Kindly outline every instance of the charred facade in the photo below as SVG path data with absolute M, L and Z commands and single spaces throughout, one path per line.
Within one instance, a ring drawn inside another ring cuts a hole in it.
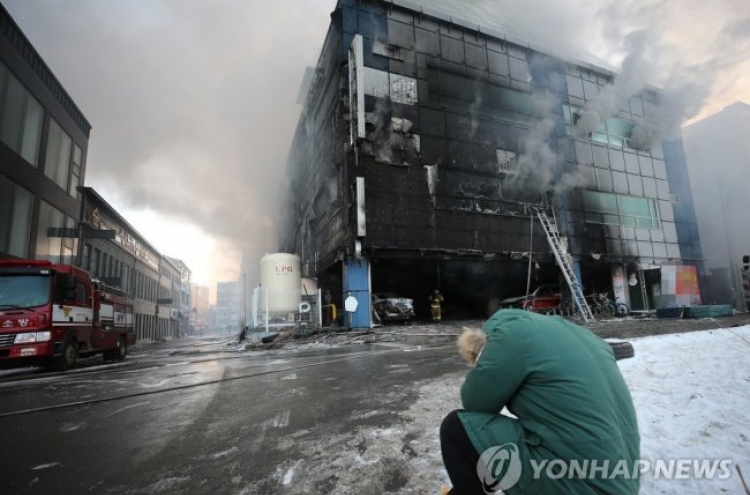
M 651 89 L 620 99 L 616 108 L 602 114 L 598 102 L 616 83 L 616 74 L 596 65 L 557 58 L 474 7 L 464 8 L 464 2 L 429 2 L 415 10 L 413 2 L 340 0 L 331 17 L 331 24 L 304 101 L 287 166 L 291 189 L 283 249 L 301 254 L 306 276 L 313 276 L 340 301 L 351 294 L 368 308 L 370 292 L 389 292 L 414 299 L 417 316 L 426 316 L 428 295 L 437 287 L 445 296 L 446 317 L 485 316 L 501 298 L 523 294 L 528 286 L 562 282 L 542 229 L 533 216 L 538 207 L 555 216 L 587 292 L 604 291 L 627 302 L 634 310 L 674 305 L 684 300 L 684 288 L 675 289 L 674 278 L 700 274 L 700 249 L 681 143 L 663 143 L 652 136 L 659 95 Z M 677 189 L 681 197 L 679 205 L 672 204 Z M 694 286 L 690 297 L 700 298 Z M 369 308 L 361 311 L 369 319 Z

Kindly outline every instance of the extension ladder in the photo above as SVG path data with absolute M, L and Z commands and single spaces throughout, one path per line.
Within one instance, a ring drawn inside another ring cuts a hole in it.
M 549 244 L 554 254 L 555 258 L 563 273 L 565 279 L 569 287 L 579 313 L 583 318 L 585 322 L 590 322 L 594 321 L 594 316 L 588 304 L 585 299 L 581 286 L 571 264 L 568 253 L 563 244 L 558 231 L 556 221 L 551 220 L 543 210 L 537 210 L 537 215 L 544 230 Z

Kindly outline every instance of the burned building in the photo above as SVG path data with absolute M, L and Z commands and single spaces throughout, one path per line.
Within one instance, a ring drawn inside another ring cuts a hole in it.
M 553 214 L 586 292 L 605 292 L 636 310 L 693 303 L 700 298 L 697 285 L 701 257 L 682 144 L 654 139 L 652 120 L 658 110 L 659 92 L 649 89 L 623 96 L 614 91 L 617 76 L 604 63 L 562 59 L 505 21 L 491 2 L 434 1 L 430 2 L 339 0 L 305 97 L 287 165 L 291 191 L 282 249 L 301 255 L 306 276 L 312 276 L 339 301 L 353 295 L 360 303 L 347 322 L 350 327 L 370 326 L 370 294 L 387 292 L 414 299 L 417 315 L 426 316 L 429 294 L 438 287 L 445 296 L 445 317 L 486 316 L 502 298 L 524 294 L 529 286 L 563 281 L 535 212 Z

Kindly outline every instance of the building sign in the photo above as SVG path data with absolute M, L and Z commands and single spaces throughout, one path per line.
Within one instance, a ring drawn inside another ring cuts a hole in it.
M 365 98 L 364 83 L 363 40 L 361 35 L 357 34 L 354 38 L 348 52 L 349 77 L 349 97 L 350 119 L 350 142 L 353 146 L 357 139 L 361 139 L 365 138 L 365 109 L 364 96 Z
M 613 269 L 613 287 L 614 297 L 616 304 L 621 304 L 619 303 L 627 304 L 625 277 L 624 268 L 621 266 L 615 266 Z
M 98 208 L 94 208 L 89 216 L 89 222 L 94 228 L 108 233 L 100 236 L 85 235 L 84 238 L 104 238 L 112 240 L 119 245 L 125 250 L 131 253 L 140 261 L 154 270 L 158 272 L 159 268 L 158 256 L 129 233 L 126 227 L 113 220 L 98 210 Z
M 666 306 L 683 306 L 700 305 L 701 301 L 697 270 L 695 266 L 661 266 L 661 294 L 666 303 Z

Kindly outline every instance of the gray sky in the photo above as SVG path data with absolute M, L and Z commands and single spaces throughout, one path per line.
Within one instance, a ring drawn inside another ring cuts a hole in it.
M 276 248 L 274 223 L 278 218 L 286 156 L 301 108 L 295 102 L 305 66 L 315 65 L 336 0 L 1 0 L 92 124 L 86 183 L 98 189 L 134 226 L 166 254 L 184 259 L 196 274 L 194 278 L 215 288 L 215 281 L 237 279 L 241 251 L 251 252 L 251 259 Z M 743 0 L 616 0 L 540 0 L 525 2 L 497 1 L 498 5 L 531 30 L 545 33 L 561 46 L 590 51 L 618 65 L 625 59 L 639 79 L 653 67 L 660 67 L 654 84 L 674 86 L 681 119 L 712 113 L 737 100 L 750 101 L 750 2 Z M 634 48 L 634 31 L 642 43 Z

